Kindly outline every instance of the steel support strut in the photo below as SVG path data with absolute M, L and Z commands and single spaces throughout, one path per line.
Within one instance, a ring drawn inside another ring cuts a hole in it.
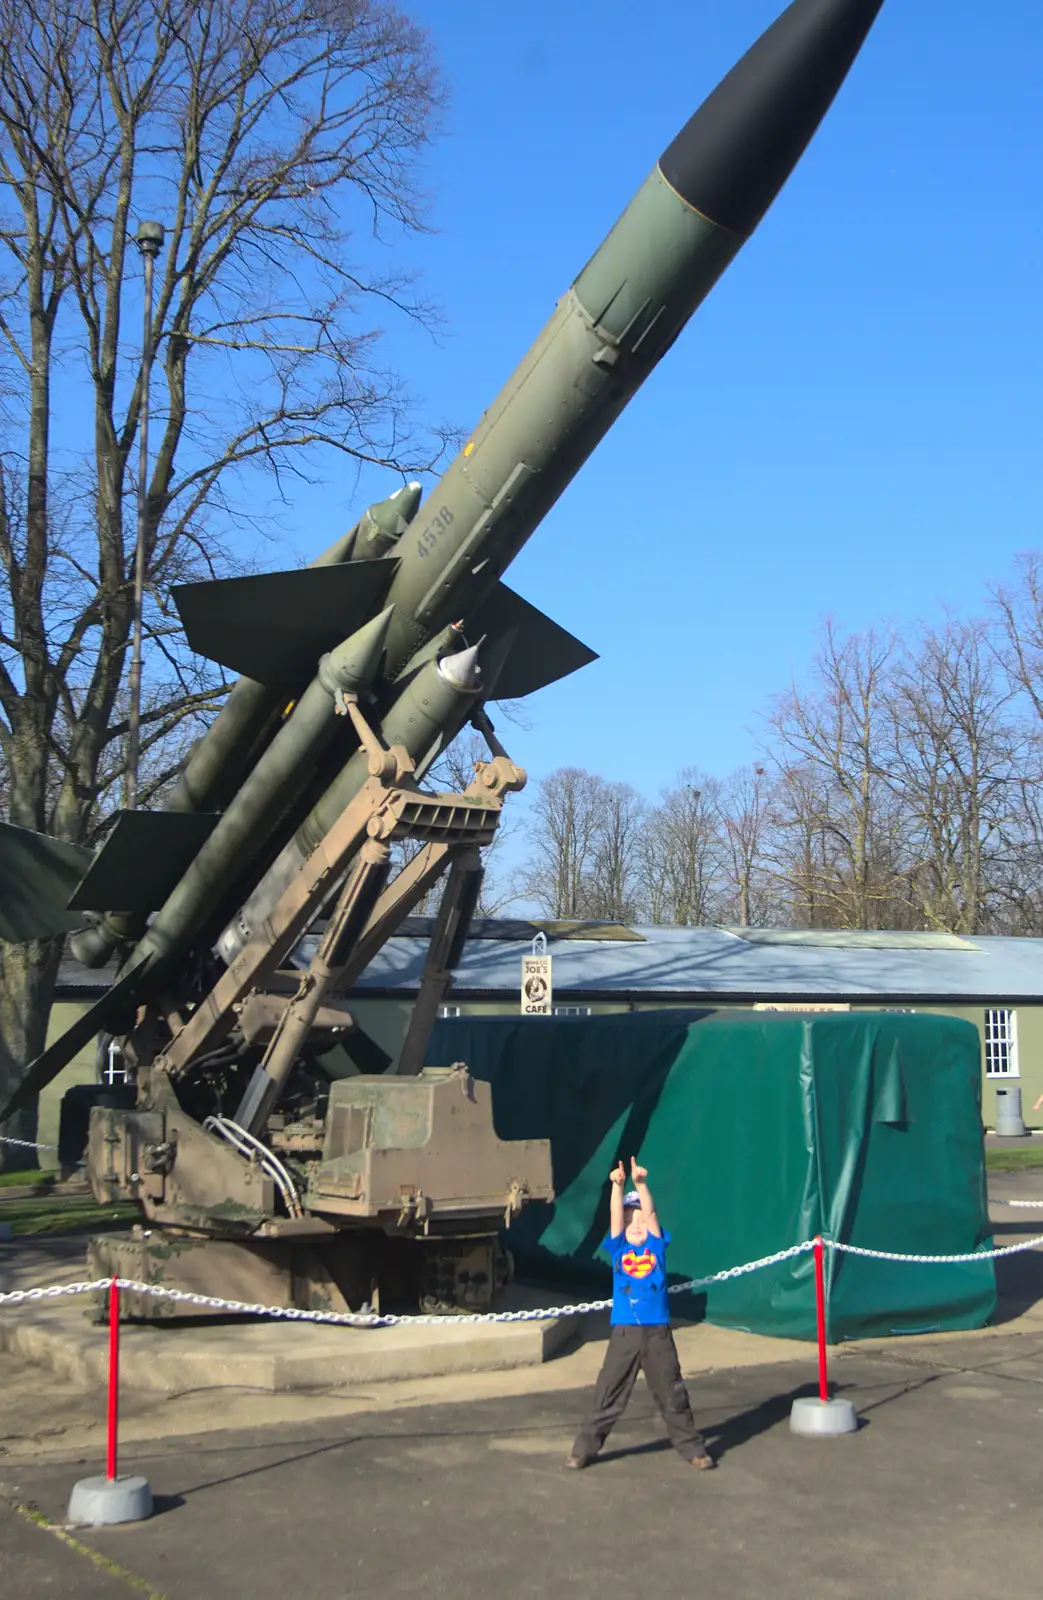
M 236 1123 L 255 1136 L 263 1129 L 307 1040 L 325 996 L 338 975 L 342 959 L 352 949 L 386 879 L 391 855 L 387 843 L 368 838 L 353 864 L 325 932 L 294 997 L 287 1003 L 235 1116 Z
M 175 1035 L 155 1066 L 174 1079 L 202 1055 L 216 1047 L 238 1023 L 243 1007 L 288 956 L 296 943 L 336 893 L 336 904 L 315 955 L 286 1005 L 235 1116 L 236 1123 L 255 1136 L 263 1129 L 309 1036 L 326 996 L 347 991 L 390 936 L 443 873 L 450 872 L 415 1009 L 397 1072 L 409 1076 L 419 1071 L 437 1009 L 449 985 L 477 901 L 482 874 L 480 849 L 493 841 L 506 795 L 525 786 L 525 773 L 513 764 L 486 726 L 493 760 L 478 765 L 470 786 L 461 794 L 430 794 L 419 789 L 411 777 L 413 762 L 398 746 L 386 751 L 370 730 L 352 696 L 347 706 L 369 757 L 370 779 L 304 864 L 268 917 L 182 1027 L 174 1016 Z M 387 884 L 391 839 L 408 838 L 423 844 L 415 857 Z M 338 895 L 335 886 L 347 874 Z
M 455 852 L 440 906 L 437 922 L 429 946 L 423 975 L 404 1044 L 394 1074 L 401 1076 L 413 1076 L 420 1072 L 424 1064 L 424 1056 L 439 1006 L 451 983 L 453 970 L 459 959 L 478 900 L 483 874 L 480 854 L 475 848 L 465 848 Z

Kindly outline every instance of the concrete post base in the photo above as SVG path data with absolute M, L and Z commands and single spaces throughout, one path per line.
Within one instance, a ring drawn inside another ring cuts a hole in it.
M 791 1410 L 790 1426 L 793 1433 L 805 1436 L 830 1437 L 855 1432 L 858 1425 L 856 1412 L 851 1402 L 840 1398 L 833 1398 L 823 1402 L 820 1398 L 802 1397 L 794 1401 Z
M 78 1481 L 74 1486 L 69 1505 L 68 1522 L 82 1526 L 102 1526 L 146 1520 L 153 1511 L 151 1491 L 145 1478 L 138 1476 L 120 1477 L 113 1479 L 100 1476 Z

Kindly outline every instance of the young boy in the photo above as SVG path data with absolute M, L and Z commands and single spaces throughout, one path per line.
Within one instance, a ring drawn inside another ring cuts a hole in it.
M 639 1370 L 643 1370 L 674 1447 L 690 1465 L 706 1470 L 715 1465 L 694 1422 L 670 1326 L 665 1255 L 670 1236 L 661 1230 L 647 1182 L 647 1170 L 631 1159 L 633 1190 L 624 1195 L 626 1176 L 622 1160 L 611 1174 L 610 1234 L 601 1246 L 611 1254 L 614 1275 L 610 1341 L 596 1387 L 593 1404 L 565 1466 L 581 1470 L 593 1461 L 626 1408 Z

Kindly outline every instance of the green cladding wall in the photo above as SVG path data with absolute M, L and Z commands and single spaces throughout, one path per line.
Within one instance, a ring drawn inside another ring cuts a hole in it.
M 661 1221 L 672 1236 L 668 1259 L 672 1282 L 702 1276 L 764 1256 L 816 1235 L 887 1251 L 941 1255 L 972 1251 L 990 1243 L 983 1152 L 979 1039 L 974 1025 L 954 1018 L 865 1012 L 816 1015 L 680 1011 L 583 1018 L 449 1018 L 438 1023 L 427 1058 L 434 1065 L 462 1061 L 492 1086 L 497 1133 L 503 1138 L 550 1138 L 557 1202 L 527 1206 L 507 1236 L 522 1275 L 608 1293 L 611 1273 L 598 1247 L 608 1228 L 608 1172 L 619 1156 L 646 1164 Z M 997 1301 L 993 1262 L 932 1266 L 885 1263 L 827 1253 L 830 1342 L 859 1337 L 979 1327 L 989 1319 Z M 815 1338 L 813 1261 L 809 1252 L 777 1266 L 673 1299 L 676 1316 L 803 1340 Z

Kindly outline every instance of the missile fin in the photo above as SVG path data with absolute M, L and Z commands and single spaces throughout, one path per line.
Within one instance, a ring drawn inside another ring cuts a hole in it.
M 94 859 L 68 904 L 71 909 L 149 914 L 163 904 L 202 847 L 218 821 L 216 813 L 122 812 L 101 851 Z
M 147 958 L 131 968 L 90 1008 L 81 1015 L 68 1029 L 31 1063 L 14 1094 L 0 1109 L 0 1124 L 42 1092 L 72 1060 L 79 1051 L 90 1044 L 122 1007 L 134 1005 L 133 990 L 143 968 L 147 963 Z
M 297 692 L 314 677 L 320 657 L 379 612 L 398 565 L 397 556 L 183 585 L 173 588 L 173 596 L 192 650 L 245 677 L 274 688 Z
M 498 700 L 519 699 L 565 677 L 598 659 L 596 653 L 504 584 L 500 582 L 490 597 L 468 621 L 468 636 L 487 634 L 491 640 L 515 631 L 516 637 L 496 682 L 495 695 Z
M 0 940 L 17 943 L 50 938 L 82 926 L 82 917 L 70 911 L 70 899 L 93 860 L 93 853 L 85 848 L 6 823 L 0 823 Z

